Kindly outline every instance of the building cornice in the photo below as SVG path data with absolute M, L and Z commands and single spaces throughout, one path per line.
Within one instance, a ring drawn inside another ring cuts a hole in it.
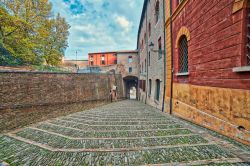
M 177 7 L 176 9 L 173 13 L 171 17 L 172 17 L 172 20 L 175 20 L 177 16 L 181 13 L 183 9 L 189 1 L 190 0 L 183 0 Z

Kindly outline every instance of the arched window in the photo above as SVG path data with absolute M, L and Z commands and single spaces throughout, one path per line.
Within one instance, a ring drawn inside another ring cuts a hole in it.
M 148 95 L 151 96 L 152 86 L 152 81 L 153 80 L 149 79 L 149 91 Z
M 148 66 L 152 65 L 151 64 L 151 53 L 149 51 L 148 58 Z
M 158 22 L 160 13 L 160 7 L 159 0 L 156 1 L 155 10 L 155 16 L 156 24 Z
M 179 73 L 188 73 L 188 41 L 186 36 L 184 35 L 182 36 L 181 37 L 179 41 Z
M 155 98 L 158 102 L 160 99 L 160 81 L 158 78 L 156 81 L 156 89 L 155 94 Z
M 149 23 L 148 28 L 149 38 L 151 35 L 151 23 Z

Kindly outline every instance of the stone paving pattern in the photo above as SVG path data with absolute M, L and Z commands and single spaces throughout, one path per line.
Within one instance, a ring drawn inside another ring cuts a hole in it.
M 11 165 L 46 166 L 62 166 L 105 165 L 184 165 L 249 165 L 250 157 L 250 148 L 244 145 L 238 146 L 229 141 L 210 133 L 210 132 L 187 122 L 163 113 L 156 109 L 136 101 L 123 101 L 111 104 L 89 110 L 50 120 L 0 136 L 0 161 L 5 161 Z

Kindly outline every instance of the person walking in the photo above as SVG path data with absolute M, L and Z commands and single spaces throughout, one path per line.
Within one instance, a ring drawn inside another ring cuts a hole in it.
M 114 101 L 117 101 L 117 86 L 113 85 L 112 89 L 113 97 Z

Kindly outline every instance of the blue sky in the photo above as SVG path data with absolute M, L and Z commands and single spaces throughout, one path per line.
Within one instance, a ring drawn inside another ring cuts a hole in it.
M 70 32 L 69 41 L 68 39 L 69 46 L 65 53 L 65 59 L 76 59 L 75 52 L 78 51 L 78 59 L 87 59 L 88 52 L 112 51 L 113 50 L 127 50 L 136 49 L 137 34 L 139 23 L 143 2 L 145 0 L 50 0 L 53 5 L 53 10 L 54 14 L 59 12 L 62 16 L 66 18 L 67 22 L 71 25 Z

